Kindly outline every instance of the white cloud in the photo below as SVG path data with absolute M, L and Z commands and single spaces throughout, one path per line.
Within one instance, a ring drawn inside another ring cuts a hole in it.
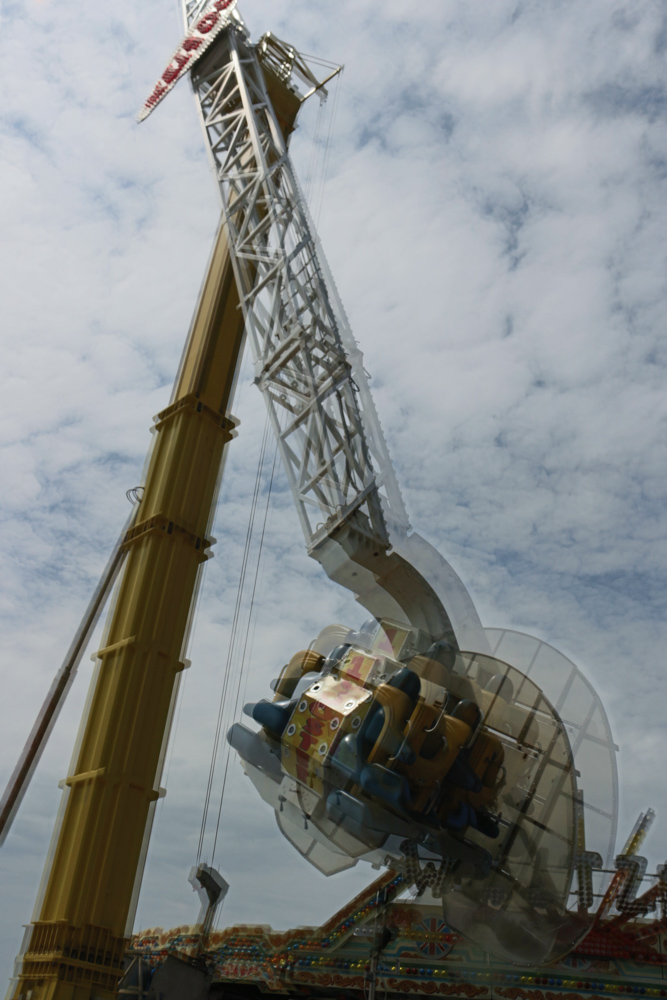
M 320 227 L 326 252 L 373 378 L 373 390 L 414 525 L 449 557 L 469 586 L 486 623 L 519 627 L 543 636 L 578 662 L 603 690 L 620 744 L 623 823 L 651 804 L 660 817 L 647 847 L 661 861 L 667 781 L 655 764 L 664 741 L 665 612 L 665 213 L 667 93 L 664 86 L 665 21 L 657 0 L 523 3 L 500 0 L 482 8 L 455 0 L 426 0 L 420 6 L 347 0 L 332 7 L 298 0 L 245 1 L 241 8 L 256 39 L 267 27 L 302 49 L 346 62 Z M 153 0 L 138 5 L 119 0 L 113 7 L 6 3 L 1 17 L 3 110 L 0 116 L 0 279 L 3 361 L 0 377 L 2 702 L 0 706 L 1 782 L 7 777 L 128 509 L 123 492 L 140 481 L 151 416 L 166 404 L 217 221 L 218 205 L 191 96 L 182 83 L 144 126 L 132 120 L 180 34 L 176 5 Z M 243 423 L 230 451 L 216 524 L 217 553 L 207 572 L 164 803 L 160 805 L 139 915 L 140 924 L 174 925 L 194 918 L 197 908 L 185 880 L 196 849 L 211 737 L 264 414 L 246 373 L 235 408 Z M 221 862 L 233 883 L 222 919 L 289 924 L 320 920 L 373 873 L 361 870 L 323 883 L 294 855 L 234 762 L 230 769 Z M 266 551 L 249 697 L 261 696 L 282 661 L 331 619 L 357 622 L 365 616 L 307 560 L 284 482 L 279 478 Z M 90 670 L 85 665 L 2 856 L 1 968 L 8 971 L 30 913 Z M 293 145 L 302 177 L 307 173 L 314 108 Z

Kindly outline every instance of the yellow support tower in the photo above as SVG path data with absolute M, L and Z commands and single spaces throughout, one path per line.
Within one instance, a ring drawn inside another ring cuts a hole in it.
M 158 797 L 162 759 L 200 571 L 210 545 L 208 539 L 224 448 L 233 435 L 234 422 L 227 413 L 243 339 L 243 324 L 224 233 L 221 226 L 170 405 L 157 416 L 153 446 L 138 520 L 126 535 L 126 563 L 98 664 L 87 720 L 73 773 L 66 780 L 68 796 L 38 916 L 34 921 L 15 996 L 31 994 L 33 1000 L 76 1000 L 115 995 L 141 877 L 153 803 Z
M 235 422 L 229 412 L 244 336 L 243 322 L 225 234 L 221 225 L 169 406 L 157 416 L 154 441 L 138 518 L 125 537 L 126 561 L 116 599 L 108 620 L 104 647 L 100 650 L 88 713 L 73 773 L 66 779 L 67 796 L 33 923 L 29 929 L 21 970 L 13 995 L 16 1000 L 110 1000 L 115 997 L 137 899 L 173 709 L 201 568 L 208 555 L 210 531 L 225 446 L 234 435 Z M 300 100 L 267 71 L 267 84 L 285 134 L 292 132 Z

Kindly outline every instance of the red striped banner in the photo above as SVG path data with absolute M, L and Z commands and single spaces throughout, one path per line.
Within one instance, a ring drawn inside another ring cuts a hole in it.
M 236 6 L 238 0 L 215 0 L 206 9 L 202 15 L 191 27 L 163 73 L 137 116 L 137 122 L 143 121 L 154 109 L 185 73 L 189 71 L 203 54 L 222 30 L 229 24 L 232 11 Z

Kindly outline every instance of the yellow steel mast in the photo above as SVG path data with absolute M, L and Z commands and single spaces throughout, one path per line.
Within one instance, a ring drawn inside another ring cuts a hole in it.
M 28 931 L 22 966 L 13 997 L 35 1000 L 85 1000 L 115 997 L 138 894 L 172 711 L 202 565 L 208 557 L 210 531 L 225 447 L 234 435 L 235 422 L 229 411 L 244 338 L 243 321 L 224 228 L 221 224 L 169 406 L 159 414 L 139 515 L 125 537 L 126 561 L 118 592 L 108 620 L 76 763 L 65 783 L 67 797 L 34 919 Z M 267 71 L 267 83 L 285 135 L 292 131 L 300 102 L 296 95 Z

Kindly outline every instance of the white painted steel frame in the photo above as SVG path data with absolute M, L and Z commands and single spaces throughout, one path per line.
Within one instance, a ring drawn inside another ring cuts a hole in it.
M 250 43 L 238 14 L 234 23 L 194 68 L 191 76 L 219 187 L 235 275 L 256 370 L 256 382 L 264 396 L 309 550 L 349 522 L 383 548 L 391 547 L 388 524 L 403 534 L 409 529 L 408 520 L 367 383 L 363 361 L 338 298 L 296 178 L 281 131 L 266 92 L 265 78 L 254 47 Z M 186 23 L 190 23 L 206 5 L 199 0 L 185 4 Z

